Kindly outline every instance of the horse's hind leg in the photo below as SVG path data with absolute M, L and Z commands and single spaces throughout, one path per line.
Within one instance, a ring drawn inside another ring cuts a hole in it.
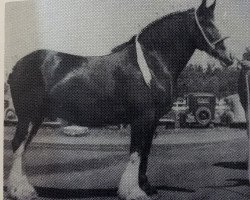
M 31 125 L 32 123 L 32 127 L 27 139 L 27 141 L 25 145 L 25 149 L 26 149 L 36 134 L 39 129 L 41 124 L 42 124 L 44 118 L 41 116 L 39 118 L 32 120 Z
M 29 120 L 19 120 L 15 136 L 12 143 L 14 152 L 13 159 L 12 167 L 9 175 L 8 184 L 8 191 L 11 196 L 17 199 L 30 199 L 36 196 L 36 193 L 34 189 L 29 183 L 27 178 L 22 168 L 22 158 L 28 145 L 36 134 L 43 120 L 42 116 L 41 118 L 32 121 L 31 123 L 32 127 L 30 133 L 28 133 L 29 124 L 30 124 Z
M 14 137 L 12 141 L 12 146 L 14 154 L 13 155 L 13 161 L 8 180 L 7 186 L 8 192 L 10 196 L 16 199 L 30 199 L 36 196 L 36 192 L 30 183 L 29 183 L 25 173 L 22 166 L 23 158 L 25 151 L 28 145 L 37 132 L 43 120 L 41 109 L 42 101 L 42 96 L 38 96 L 34 94 L 33 101 L 29 102 L 27 100 L 26 104 L 20 103 L 14 104 L 18 111 L 17 113 L 18 117 L 18 122 L 16 132 Z M 29 127 L 31 124 L 31 129 L 29 132 Z M 29 106 L 28 108 L 23 105 Z M 20 107 L 23 109 L 18 109 Z
M 28 140 L 28 132 L 30 121 L 26 119 L 19 119 L 15 135 L 12 142 L 13 150 L 14 151 L 13 158 L 12 166 L 10 172 L 7 185 L 8 192 L 10 196 L 16 199 L 25 199 L 34 197 L 36 194 L 34 189 L 29 183 L 26 176 L 23 172 L 22 165 L 22 161 L 25 149 L 26 144 Z

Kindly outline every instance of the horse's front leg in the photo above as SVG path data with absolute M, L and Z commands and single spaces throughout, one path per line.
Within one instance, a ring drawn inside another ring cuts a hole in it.
M 152 122 L 151 124 L 148 124 L 148 129 L 145 135 L 144 140 L 144 141 L 141 153 L 141 161 L 139 171 L 139 184 L 140 188 L 144 190 L 147 194 L 151 196 L 152 195 L 157 194 L 157 192 L 156 188 L 151 186 L 149 182 L 146 174 L 147 170 L 148 163 L 148 159 L 150 152 L 154 135 L 156 130 L 157 124 L 156 122 Z
M 148 113 L 143 116 L 138 117 L 138 119 L 134 120 L 131 124 L 131 136 L 130 155 L 130 159 L 124 172 L 122 176 L 118 191 L 119 195 L 122 199 L 129 200 L 136 199 L 134 200 L 145 199 L 150 199 L 147 195 L 145 191 L 143 191 L 139 185 L 139 168 L 144 169 L 144 164 L 147 164 L 147 159 L 145 159 L 145 155 L 149 153 L 149 151 L 148 150 L 145 154 L 145 146 L 147 142 L 146 138 L 147 138 L 148 133 L 152 128 L 152 123 L 154 118 L 155 117 L 149 114 L 151 113 Z

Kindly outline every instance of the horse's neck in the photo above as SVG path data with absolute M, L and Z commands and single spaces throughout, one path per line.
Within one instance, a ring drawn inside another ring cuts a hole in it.
M 141 43 L 146 53 L 151 60 L 155 60 L 151 66 L 151 71 L 160 71 L 164 73 L 169 73 L 172 77 L 175 82 L 195 51 L 195 47 L 194 45 L 188 36 L 188 32 L 186 33 L 182 31 L 186 28 L 172 28 L 175 26 L 171 26 L 164 30 L 160 30 L 165 34 L 164 38 L 160 38 L 154 39 L 156 38 L 151 38 L 153 34 L 149 31 L 141 37 L 139 42 Z M 176 24 L 176 26 L 185 26 L 185 24 Z M 150 46 L 146 43 L 151 43 Z M 154 44 L 157 39 L 156 45 Z M 154 32 L 154 30 L 151 31 Z
M 186 66 L 188 62 L 193 54 L 195 50 L 195 48 L 191 49 L 191 47 L 189 50 L 188 46 L 192 47 L 193 44 L 186 44 L 178 42 L 171 45 L 175 45 L 175 47 L 180 46 L 177 48 L 174 48 L 172 51 L 168 52 L 164 52 L 158 51 L 157 54 L 159 55 L 157 56 L 162 58 L 163 62 L 165 65 L 161 67 L 163 67 L 169 71 L 173 79 L 174 83 L 176 83 L 179 76 L 183 70 Z M 178 49 L 178 51 L 174 51 L 177 49 Z

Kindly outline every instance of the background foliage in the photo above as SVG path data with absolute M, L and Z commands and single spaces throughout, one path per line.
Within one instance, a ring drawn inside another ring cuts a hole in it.
M 240 71 L 240 69 L 236 67 L 230 68 L 217 67 L 215 64 L 208 64 L 205 70 L 203 66 L 190 64 L 185 69 L 182 73 L 179 78 L 177 88 L 179 98 L 186 94 L 194 92 L 204 92 L 213 93 L 219 98 L 225 97 L 233 94 L 238 93 L 238 87 L 237 83 Z

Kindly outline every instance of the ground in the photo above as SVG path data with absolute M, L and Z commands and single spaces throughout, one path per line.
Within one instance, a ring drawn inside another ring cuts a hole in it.
M 175 129 L 167 130 L 163 127 L 158 129 L 159 136 L 155 139 L 149 162 L 148 176 L 152 184 L 156 186 L 159 191 L 161 200 L 169 199 L 192 200 L 196 199 L 215 200 L 219 199 L 232 200 L 250 199 L 250 192 L 247 177 L 247 141 L 246 130 L 225 128 L 203 129 Z M 35 139 L 28 151 L 25 157 L 25 168 L 30 182 L 35 186 L 40 199 L 60 199 L 112 200 L 117 199 L 116 192 L 118 183 L 127 161 L 128 161 L 128 150 L 129 136 L 126 130 L 121 131 L 104 129 L 100 130 L 92 130 L 88 136 L 80 137 L 71 137 L 63 135 L 59 135 L 60 131 L 50 128 L 43 128 Z M 11 161 L 12 153 L 10 144 L 10 140 L 13 135 L 14 127 L 5 127 L 4 178 L 8 177 Z

